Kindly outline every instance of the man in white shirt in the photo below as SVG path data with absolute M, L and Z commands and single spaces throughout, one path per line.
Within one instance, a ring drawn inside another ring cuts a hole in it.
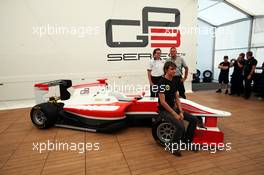
M 159 48 L 155 48 L 153 52 L 153 59 L 151 59 L 147 68 L 148 78 L 150 86 L 151 97 L 158 97 L 158 93 L 154 90 L 158 88 L 155 88 L 155 85 L 156 87 L 163 74 L 163 68 L 165 61 L 160 58 L 161 53 L 161 49 Z

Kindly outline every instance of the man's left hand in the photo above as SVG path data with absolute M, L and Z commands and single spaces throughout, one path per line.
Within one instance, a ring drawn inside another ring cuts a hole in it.
M 184 117 L 183 112 L 181 112 L 179 113 L 180 119 L 180 120 L 184 120 Z
M 248 75 L 247 79 L 250 80 L 251 79 L 251 75 Z

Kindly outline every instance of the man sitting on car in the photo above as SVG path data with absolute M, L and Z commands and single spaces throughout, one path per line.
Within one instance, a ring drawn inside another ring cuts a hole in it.
M 192 141 L 198 120 L 197 118 L 193 116 L 186 112 L 183 112 L 179 98 L 178 87 L 180 86 L 174 81 L 176 80 L 172 77 L 175 75 L 176 69 L 176 65 L 173 61 L 170 61 L 166 62 L 163 69 L 164 71 L 164 75 L 161 79 L 158 84 L 158 92 L 159 96 L 158 105 L 159 113 L 166 121 L 171 123 L 176 127 L 176 131 L 170 141 L 171 145 L 178 144 L 181 140 L 187 144 L 192 142 Z M 179 148 L 180 146 L 178 145 L 176 150 L 172 153 L 177 156 L 181 156 L 181 153 Z M 186 133 L 183 121 L 184 120 L 185 120 L 189 122 Z

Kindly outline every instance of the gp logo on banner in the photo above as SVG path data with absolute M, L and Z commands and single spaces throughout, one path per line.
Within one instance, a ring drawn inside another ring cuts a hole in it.
M 130 20 L 112 19 L 108 19 L 105 24 L 106 34 L 106 42 L 109 47 L 146 47 L 149 43 L 149 38 L 151 42 L 151 47 L 180 47 L 180 31 L 176 29 L 180 24 L 180 11 L 177 9 L 168 8 L 150 7 L 144 7 L 142 11 L 142 35 L 136 35 L 136 42 L 128 42 L 130 41 L 122 42 L 114 41 L 113 36 L 113 25 L 120 26 L 140 26 L 140 20 Z M 174 22 L 158 21 L 149 21 L 149 13 L 166 13 L 174 15 Z M 149 27 L 150 29 L 151 35 L 149 36 Z M 157 27 L 159 28 L 152 28 Z

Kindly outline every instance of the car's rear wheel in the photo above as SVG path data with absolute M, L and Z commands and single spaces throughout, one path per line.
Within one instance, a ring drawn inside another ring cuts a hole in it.
M 56 122 L 59 116 L 59 109 L 60 109 L 58 105 L 51 103 L 47 102 L 49 103 L 44 103 L 37 105 L 33 107 L 30 113 L 32 123 L 37 127 L 41 129 L 52 127 Z
M 165 146 L 165 143 L 169 143 L 173 137 L 174 133 L 177 132 L 175 126 L 170 123 L 165 121 L 162 119 L 157 119 L 159 120 L 155 121 L 152 127 L 152 135 L 155 140 L 156 141 L 163 146 Z

